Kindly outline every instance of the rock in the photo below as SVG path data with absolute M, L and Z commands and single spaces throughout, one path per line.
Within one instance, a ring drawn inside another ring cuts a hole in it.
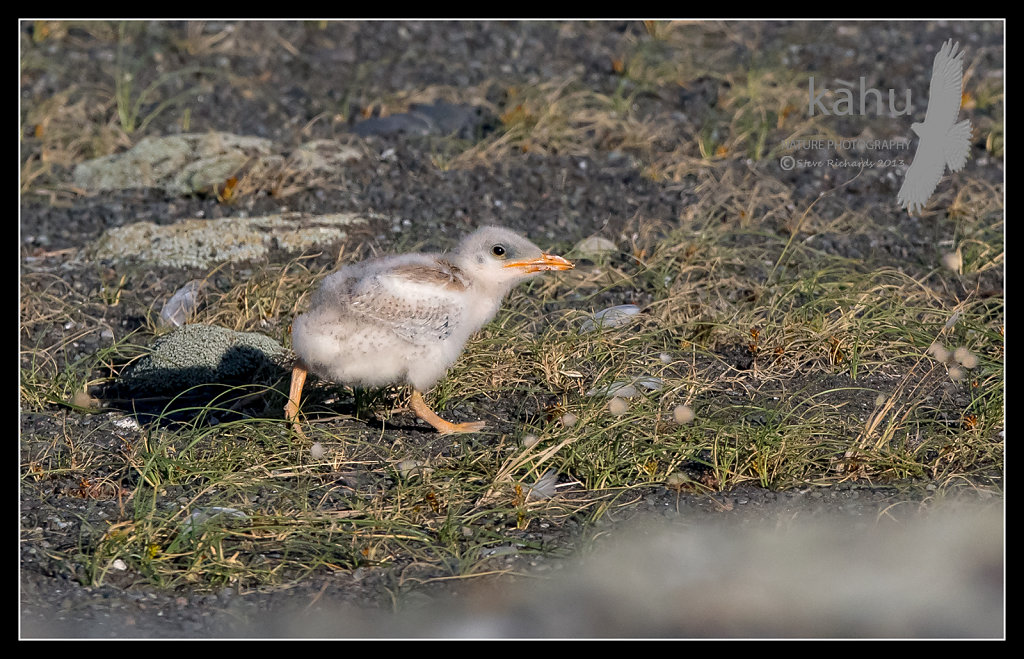
M 273 143 L 266 138 L 249 137 L 220 132 L 144 138 L 128 151 L 86 161 L 76 166 L 73 173 L 74 184 L 91 192 L 125 189 L 160 188 L 173 195 L 193 194 L 220 184 L 236 173 L 253 158 L 268 157 L 272 154 Z
M 238 332 L 225 328 L 210 325 L 195 324 L 183 326 L 157 339 L 152 345 L 149 352 L 127 369 L 118 382 L 119 387 L 132 391 L 155 393 L 179 393 L 195 385 L 220 383 L 247 383 L 257 380 L 260 373 L 282 370 L 288 352 L 275 339 L 256 333 Z
M 158 188 L 175 197 L 219 190 L 230 177 L 248 174 L 250 185 L 257 188 L 273 186 L 279 172 L 286 172 L 291 179 L 300 180 L 306 175 L 335 171 L 341 165 L 362 156 L 359 150 L 332 140 L 317 140 L 304 144 L 289 154 L 268 139 L 222 132 L 209 132 L 144 138 L 128 151 L 90 160 L 77 165 L 73 173 L 74 184 L 92 193 L 112 190 Z
M 582 258 L 592 259 L 610 254 L 618 252 L 618 246 L 613 242 L 606 238 L 598 236 L 590 236 L 578 242 L 574 247 L 573 252 L 577 254 Z
M 405 134 L 420 135 L 437 135 L 441 136 L 454 135 L 463 139 L 473 139 L 484 121 L 480 108 L 464 104 L 453 104 L 438 100 L 433 105 L 413 104 L 408 112 L 366 119 L 353 126 L 352 132 L 360 136 Z
M 251 218 L 195 219 L 182 220 L 170 225 L 160 225 L 147 221 L 109 229 L 88 249 L 92 259 L 117 263 L 131 262 L 183 268 L 191 267 L 206 268 L 218 264 L 262 259 L 275 247 L 291 252 L 321 247 L 344 239 L 350 226 L 367 224 L 367 219 L 351 213 L 341 213 L 313 216 L 297 212 Z

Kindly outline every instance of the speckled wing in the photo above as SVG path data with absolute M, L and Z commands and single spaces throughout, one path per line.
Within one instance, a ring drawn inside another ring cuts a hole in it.
M 463 317 L 465 282 L 456 268 L 442 262 L 437 267 L 415 264 L 398 266 L 366 276 L 353 287 L 349 309 L 389 329 L 404 340 L 416 345 L 429 345 L 447 339 L 459 325 Z

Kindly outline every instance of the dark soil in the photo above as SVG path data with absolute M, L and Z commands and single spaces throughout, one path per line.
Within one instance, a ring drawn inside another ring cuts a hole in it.
M 434 131 L 456 128 L 460 139 L 477 139 L 494 128 L 495 117 L 471 108 L 442 113 L 420 107 L 418 116 L 356 128 L 380 111 L 375 106 L 395 93 L 445 85 L 461 88 L 495 81 L 487 96 L 499 104 L 506 85 L 535 83 L 571 74 L 592 88 L 611 94 L 621 82 L 612 67 L 628 36 L 641 37 L 646 29 L 640 22 L 447 22 L 237 23 L 230 26 L 234 48 L 192 55 L 183 48 L 184 23 L 137 23 L 128 55 L 153 67 L 148 76 L 196 65 L 249 81 L 247 85 L 206 83 L 190 100 L 190 132 L 219 131 L 267 137 L 289 148 L 319 137 L 348 140 L 376 156 L 359 159 L 325 184 L 282 198 L 256 194 L 229 206 L 212 197 L 168 198 L 158 191 L 106 193 L 89 197 L 69 192 L 70 168 L 57 164 L 50 173 L 53 195 L 23 194 L 20 209 L 20 272 L 30 293 L 85 296 L 123 273 L 69 256 L 112 227 L 147 219 L 160 224 L 183 218 L 271 214 L 287 210 L 313 213 L 356 212 L 378 218 L 350 242 L 349 253 L 371 254 L 425 241 L 424 248 L 450 248 L 458 236 L 481 224 L 500 224 L 519 230 L 541 244 L 565 247 L 601 229 L 614 236 L 638 218 L 680 218 L 699 195 L 694 182 L 667 183 L 650 180 L 622 153 L 596 150 L 586 156 L 526 154 L 465 169 L 439 169 L 431 158 L 446 146 Z M 277 610 L 322 616 L 333 607 L 356 619 L 361 612 L 396 608 L 395 574 L 414 568 L 404 565 L 311 579 L 284 592 L 171 592 L 111 578 L 101 588 L 83 585 L 79 558 L 91 530 L 117 517 L 117 501 L 70 497 L 71 480 L 21 488 L 21 633 L 27 637 L 183 637 L 288 635 L 290 630 L 271 622 Z M 750 66 L 788 53 L 791 70 L 822 72 L 823 78 L 874 75 L 879 88 L 912 88 L 916 98 L 925 98 L 931 59 L 902 57 L 955 37 L 976 55 L 979 70 L 1002 69 L 1003 26 L 999 23 L 868 23 L 846 31 L 831 23 L 750 23 L 735 23 L 706 37 L 708 51 Z M 779 493 L 753 488 L 711 496 L 684 494 L 662 487 L 645 490 L 621 517 L 647 514 L 692 520 L 835 516 L 847 520 L 871 520 L 893 504 L 919 503 L 935 494 L 925 482 L 882 487 L 839 487 Z M 22 56 L 46 62 L 21 72 L 21 114 L 72 85 L 109 85 L 116 44 L 73 26 L 63 39 L 32 41 L 33 23 L 22 23 Z M 139 312 L 203 272 L 166 269 L 134 271 L 121 306 L 95 305 L 82 311 L 93 327 L 52 327 L 44 334 L 21 337 L 23 346 L 52 346 L 74 331 L 83 335 L 55 357 L 68 365 L 144 325 Z M 842 235 L 816 236 L 818 249 L 883 265 L 937 263 L 937 235 L 926 222 L 889 210 L 877 215 L 878 240 Z M 587 545 L 597 532 L 581 518 L 536 532 L 531 539 L 547 551 L 493 559 L 526 574 L 558 569 L 566 550 Z M 91 432 L 92 415 L 21 413 L 20 429 L 23 452 L 61 432 L 90 438 L 100 450 L 117 450 L 118 437 Z M 675 110 L 695 120 L 714 108 L 717 84 L 709 82 L 643 96 L 652 113 Z M 841 198 L 845 208 L 892 207 L 898 182 L 877 186 L 879 173 L 869 172 Z M 835 185 L 812 170 L 796 170 L 780 177 L 808 202 Z M 458 582 L 437 582 L 400 597 L 440 602 L 461 591 Z M 181 109 L 161 113 L 146 129 L 147 136 L 181 133 Z M 338 634 L 388 636 L 388 626 L 375 617 L 361 632 L 339 625 Z M 214 281 L 225 289 L 252 271 L 245 267 L 228 267 Z M 904 118 L 876 120 L 881 135 L 905 134 Z M 298 626 L 298 634 L 331 636 L 331 629 Z M 1001 294 L 1003 279 L 995 273 L 982 286 Z M 993 182 L 1002 181 L 1002 163 L 986 169 Z M 31 136 L 22 140 L 22 162 L 34 151 Z M 725 356 L 743 369 L 742 346 Z M 395 633 L 413 636 L 430 634 L 412 625 Z M 225 24 L 207 23 L 207 34 L 222 32 Z M 735 162 L 736 171 L 764 165 Z M 333 263 L 327 253 L 317 263 Z

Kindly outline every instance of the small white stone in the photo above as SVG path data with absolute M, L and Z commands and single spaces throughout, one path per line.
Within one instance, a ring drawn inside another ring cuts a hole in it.
M 424 477 L 432 471 L 424 462 L 409 458 L 401 461 L 397 464 L 397 468 L 401 476 L 406 479 L 410 479 L 416 476 Z
M 141 427 L 135 417 L 125 416 L 113 420 L 112 424 L 117 428 L 121 430 L 136 431 L 140 431 Z
M 618 246 L 613 242 L 606 238 L 598 236 L 591 236 L 580 241 L 575 245 L 573 251 L 585 258 L 592 258 L 600 255 L 613 253 L 618 251 Z
M 668 475 L 665 482 L 666 486 L 673 488 L 679 488 L 692 481 L 690 478 L 681 472 L 675 472 Z

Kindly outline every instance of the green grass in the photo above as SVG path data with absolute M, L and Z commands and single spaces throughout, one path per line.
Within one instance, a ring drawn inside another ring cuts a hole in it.
M 184 80 L 197 73 L 216 74 L 216 71 L 199 67 L 189 67 L 164 73 L 157 77 L 140 91 L 135 87 L 144 63 L 142 59 L 130 60 L 124 52 L 129 30 L 127 21 L 118 24 L 117 54 L 114 85 L 117 114 L 121 127 L 125 133 L 129 135 L 137 131 L 144 131 L 150 122 L 166 109 L 181 104 L 200 90 L 199 86 L 189 87 L 167 98 L 162 98 L 163 92 L 162 88 L 169 82 Z M 150 105 L 154 106 L 144 111 Z
M 311 388 L 306 411 L 325 410 L 329 417 L 314 415 L 307 434 L 325 450 L 316 460 L 280 419 L 286 382 L 258 391 L 240 388 L 198 403 L 192 422 L 149 425 L 116 452 L 101 453 L 73 435 L 25 460 L 26 483 L 75 475 L 85 497 L 118 498 L 125 515 L 87 543 L 90 581 L 101 584 L 118 558 L 161 587 L 285 584 L 313 571 L 410 562 L 431 567 L 432 578 L 460 578 L 492 571 L 487 550 L 516 541 L 539 521 L 594 514 L 631 489 L 663 485 L 698 492 L 723 491 L 745 483 L 775 489 L 858 480 L 878 485 L 914 479 L 979 482 L 1002 467 L 1003 389 L 1002 298 L 961 296 L 947 284 L 961 275 L 937 269 L 924 279 L 890 268 L 871 268 L 791 244 L 735 222 L 717 232 L 652 231 L 629 252 L 532 283 L 515 291 L 495 321 L 471 341 L 463 357 L 429 397 L 442 410 L 460 409 L 493 422 L 482 437 L 437 438 L 425 444 L 393 428 L 409 424 L 400 389 L 362 393 L 359 421 L 337 416 L 329 382 Z M 197 319 L 243 329 L 258 327 L 281 338 L 320 272 L 311 272 L 299 261 L 265 270 L 213 299 Z M 50 415 L 53 402 L 72 394 L 132 339 L 93 357 L 66 364 L 55 374 L 38 349 L 27 349 L 22 382 L 23 406 Z M 653 300 L 628 326 L 581 333 L 578 326 L 605 299 L 640 295 Z M 632 397 L 624 414 L 612 415 L 603 396 L 586 395 L 590 389 L 641 376 L 660 377 L 664 388 Z M 950 367 L 925 353 L 935 341 L 969 348 L 978 363 L 954 381 Z M 552 467 L 575 483 L 551 500 L 527 501 L 528 486 Z M 246 396 L 258 400 L 249 418 L 208 425 L 209 417 L 229 418 L 233 401 Z M 244 517 L 216 516 L 191 529 L 186 519 L 218 507 L 235 510 Z M 695 410 L 693 423 L 677 424 L 671 410 L 682 403 Z M 90 435 L 109 433 L 110 418 L 100 417 Z M 47 322 L 64 321 L 51 297 Z M 558 421 L 566 411 L 578 417 L 571 427 Z M 403 473 L 402 463 L 423 465 L 418 473 Z M 538 438 L 529 448 L 521 442 L 527 434 Z

